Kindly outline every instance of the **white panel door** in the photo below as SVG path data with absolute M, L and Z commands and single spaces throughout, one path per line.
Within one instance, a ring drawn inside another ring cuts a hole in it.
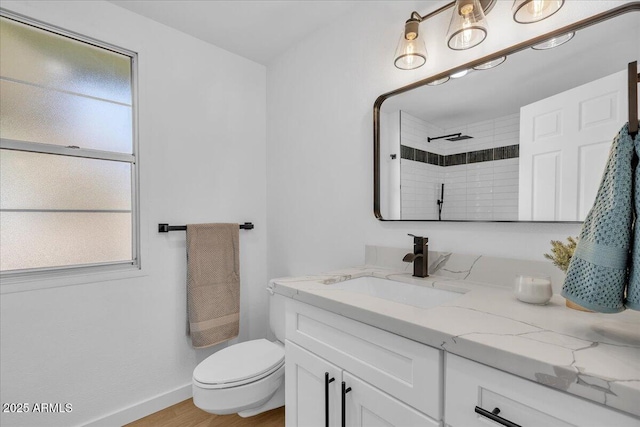
M 528 105 L 521 108 L 520 141 L 519 219 L 543 221 L 582 221 L 593 204 L 613 139 L 626 120 L 627 102 L 626 87 L 628 74 L 625 70 Z
M 326 425 L 335 426 L 339 425 L 340 417 L 341 389 L 342 371 L 334 365 L 289 341 L 285 339 L 285 387 L 286 427 L 325 427 Z M 328 401 L 325 395 L 325 378 L 328 374 L 328 380 L 334 379 L 329 384 Z M 326 404 L 329 409 L 329 423 L 326 422 Z
M 532 175 L 533 179 L 532 186 L 532 213 L 534 220 L 547 221 L 554 221 L 559 215 L 558 209 L 560 205 L 559 201 L 560 191 L 558 184 L 560 181 L 562 161 L 562 153 L 559 151 L 551 151 L 534 155 L 532 159 Z
M 347 372 L 343 372 L 343 378 L 347 387 L 352 389 L 345 395 L 346 421 L 345 426 L 368 427 L 420 426 L 431 427 L 438 427 L 440 423 L 395 399 L 378 389 L 360 380 Z

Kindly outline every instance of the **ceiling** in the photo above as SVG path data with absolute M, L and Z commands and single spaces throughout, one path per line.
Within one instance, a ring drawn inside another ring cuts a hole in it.
M 293 1 L 260 1 L 172 0 L 156 1 L 142 0 L 110 0 L 112 3 L 188 34 L 236 54 L 265 65 L 299 41 L 357 7 L 366 7 L 367 1 L 319 1 L 315 0 Z

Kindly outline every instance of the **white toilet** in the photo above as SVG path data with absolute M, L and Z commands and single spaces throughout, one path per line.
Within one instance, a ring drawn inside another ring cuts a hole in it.
M 285 297 L 274 293 L 270 290 L 269 305 L 269 313 L 270 327 L 278 341 L 272 342 L 265 339 L 259 339 L 235 344 L 213 354 L 199 364 L 194 370 L 192 384 L 194 404 L 204 411 L 215 414 L 228 414 L 237 413 L 243 417 L 249 417 L 284 405 L 285 401 L 284 387 L 285 355 L 284 347 L 285 323 Z

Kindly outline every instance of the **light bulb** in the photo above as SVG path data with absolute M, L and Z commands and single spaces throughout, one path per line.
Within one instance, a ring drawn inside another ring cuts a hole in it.
M 472 24 L 471 23 L 468 15 L 464 16 L 464 20 L 462 26 L 464 30 L 463 31 L 461 36 L 463 45 L 467 45 L 469 44 L 471 40 L 473 35 L 473 31 L 470 28 Z
M 416 65 L 416 58 L 414 54 L 415 52 L 414 45 L 409 43 L 405 51 L 406 56 L 405 60 L 407 68 L 412 69 L 417 68 Z
M 548 5 L 544 0 L 534 0 L 526 7 L 528 8 L 528 12 L 535 18 L 539 18 L 540 16 Z

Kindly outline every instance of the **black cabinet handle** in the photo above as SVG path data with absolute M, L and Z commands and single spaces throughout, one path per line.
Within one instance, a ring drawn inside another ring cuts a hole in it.
M 329 412 L 329 384 L 335 381 L 335 378 L 329 378 L 329 372 L 325 372 L 325 427 L 329 427 L 329 421 L 330 417 Z
M 499 416 L 500 409 L 496 407 L 492 412 L 486 410 L 477 406 L 475 408 L 475 412 L 481 415 L 506 427 L 521 427 L 521 426 L 506 419 Z
M 346 388 L 346 384 L 343 380 L 342 385 L 342 412 L 341 423 L 342 427 L 346 427 L 346 394 L 350 392 L 352 390 L 351 387 Z

